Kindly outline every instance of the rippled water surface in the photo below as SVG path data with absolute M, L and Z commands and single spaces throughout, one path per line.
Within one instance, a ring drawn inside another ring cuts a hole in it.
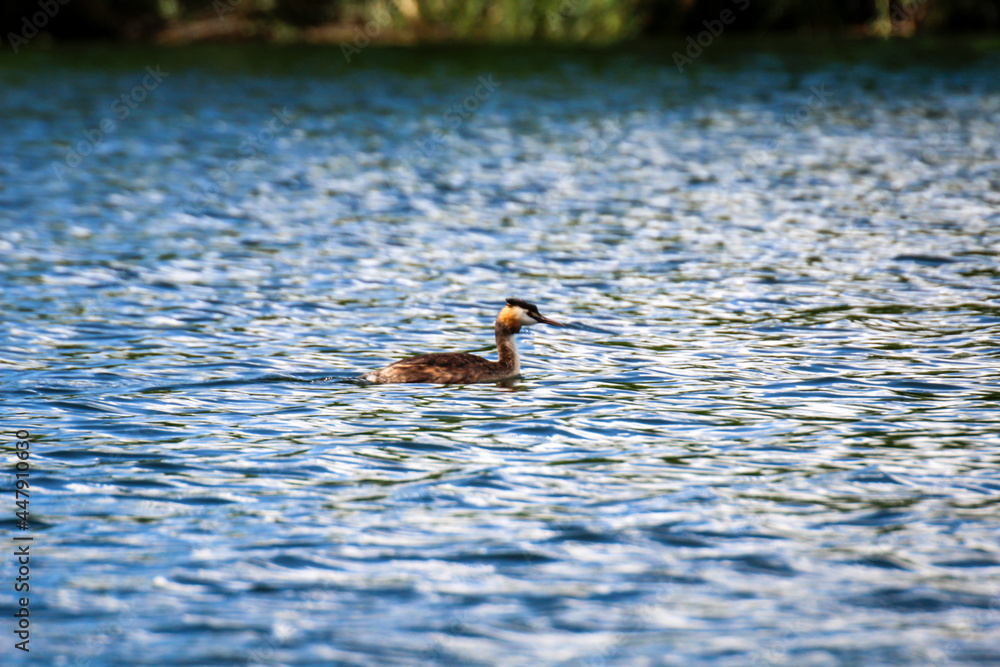
M 866 59 L 775 51 L 708 53 L 678 74 L 668 52 L 361 52 L 348 66 L 338 50 L 58 51 L 0 59 L 0 243 L 4 430 L 4 526 L 13 534 L 13 430 L 31 431 L 32 660 L 46 665 L 1000 665 L 1000 429 L 998 375 L 1000 320 L 1000 58 L 990 53 L 960 58 L 944 45 L 936 51 Z M 569 328 L 538 327 L 520 337 L 523 377 L 505 386 L 356 386 L 341 381 L 409 354 L 430 351 L 493 353 L 492 320 L 508 294 L 528 298 Z M 14 611 L 13 558 L 4 556 L 3 615 Z M 6 631 L 2 655 L 23 661 Z

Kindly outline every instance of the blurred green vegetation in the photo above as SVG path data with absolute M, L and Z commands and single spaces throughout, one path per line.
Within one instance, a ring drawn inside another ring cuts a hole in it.
M 996 30 L 1000 25 L 1000 0 L 5 0 L 0 11 L 0 31 L 8 48 L 25 46 L 39 35 L 38 42 L 75 39 L 101 39 L 171 43 L 252 39 L 283 42 L 323 42 L 364 45 L 369 42 L 398 43 L 453 41 L 502 43 L 533 40 L 567 42 L 612 42 L 643 36 L 698 34 L 728 10 L 736 17 L 726 27 L 734 31 L 787 31 L 811 34 L 829 33 L 907 37 L 918 33 Z

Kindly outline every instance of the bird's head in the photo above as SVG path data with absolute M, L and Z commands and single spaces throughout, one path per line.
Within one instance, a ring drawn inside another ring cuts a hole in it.
M 506 298 L 507 305 L 503 308 L 498 316 L 497 321 L 505 329 L 513 333 L 519 331 L 521 327 L 525 327 L 540 323 L 558 326 L 565 326 L 560 323 L 544 317 L 540 314 L 536 305 L 517 298 Z

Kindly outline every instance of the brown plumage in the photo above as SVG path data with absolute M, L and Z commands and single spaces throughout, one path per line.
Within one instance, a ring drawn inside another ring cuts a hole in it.
M 520 362 L 514 339 L 521 327 L 541 323 L 564 326 L 540 315 L 537 306 L 520 299 L 508 298 L 507 304 L 500 312 L 494 325 L 499 361 L 493 361 L 474 355 L 463 353 L 444 353 L 420 355 L 404 359 L 362 376 L 362 380 L 375 384 L 406 383 L 462 384 L 500 381 L 520 376 Z

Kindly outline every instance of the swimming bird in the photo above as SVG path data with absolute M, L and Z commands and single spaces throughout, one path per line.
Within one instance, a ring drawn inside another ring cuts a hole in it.
M 515 342 L 515 336 L 521 328 L 541 323 L 557 326 L 565 326 L 558 322 L 541 316 L 536 305 L 518 298 L 508 298 L 494 325 L 499 360 L 495 361 L 467 353 L 444 353 L 419 355 L 404 359 L 361 376 L 362 381 L 375 384 L 410 383 L 460 384 L 495 382 L 518 377 L 520 373 L 520 361 Z

